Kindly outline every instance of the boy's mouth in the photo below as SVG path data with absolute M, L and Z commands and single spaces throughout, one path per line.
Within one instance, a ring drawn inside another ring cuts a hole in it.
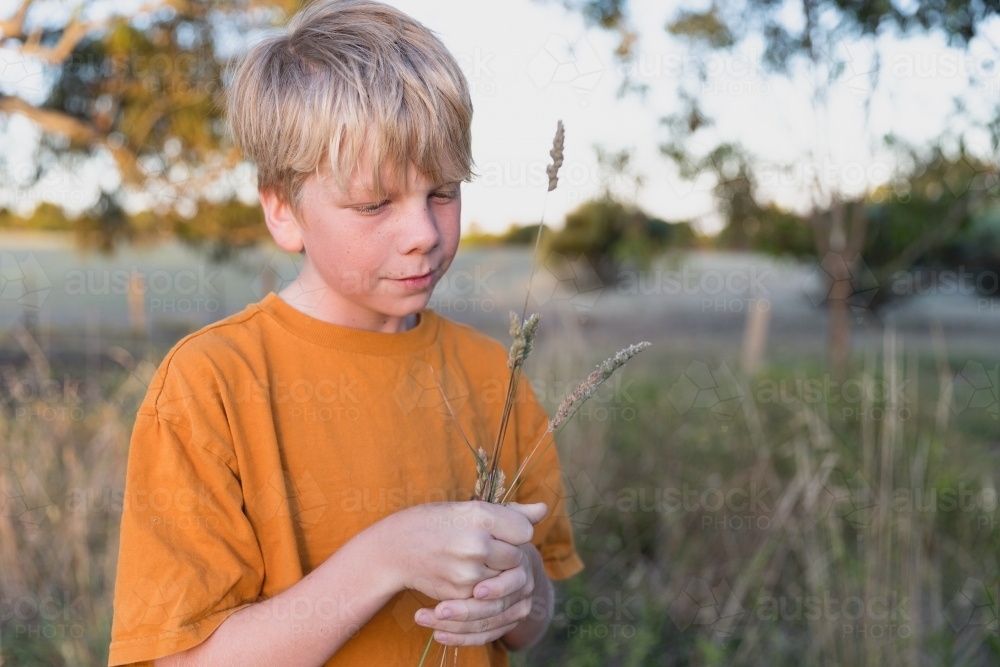
M 435 271 L 433 269 L 423 274 L 409 276 L 398 279 L 393 279 L 393 281 L 401 285 L 405 289 L 418 291 L 429 287 L 434 277 Z

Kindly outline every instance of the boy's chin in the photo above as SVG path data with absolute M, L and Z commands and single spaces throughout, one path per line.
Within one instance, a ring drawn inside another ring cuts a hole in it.
M 431 292 L 425 294 L 416 294 L 405 297 L 396 298 L 386 303 L 380 303 L 375 309 L 387 316 L 400 317 L 406 317 L 417 313 L 426 308 L 431 298 Z

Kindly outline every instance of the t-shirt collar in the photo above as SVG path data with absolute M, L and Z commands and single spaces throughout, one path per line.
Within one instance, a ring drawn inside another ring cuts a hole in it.
M 307 341 L 326 347 L 374 355 L 386 355 L 403 354 L 426 348 L 437 338 L 439 318 L 434 311 L 426 308 L 419 311 L 416 326 L 404 332 L 394 333 L 377 332 L 340 325 L 320 320 L 300 311 L 272 291 L 256 305 L 292 334 Z

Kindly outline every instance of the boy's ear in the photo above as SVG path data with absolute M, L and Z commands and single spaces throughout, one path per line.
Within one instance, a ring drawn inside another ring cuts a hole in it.
M 279 247 L 288 252 L 300 252 L 303 248 L 303 242 L 301 232 L 301 223 L 297 218 L 290 204 L 271 190 L 259 190 L 259 196 L 264 214 L 266 224 L 272 236 Z

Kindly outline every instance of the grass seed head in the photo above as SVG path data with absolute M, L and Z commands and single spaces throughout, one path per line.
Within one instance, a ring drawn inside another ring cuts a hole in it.
M 574 406 L 581 403 L 591 397 L 600 385 L 605 381 L 619 368 L 635 355 L 649 347 L 650 343 L 645 341 L 630 346 L 620 351 L 615 355 L 601 363 L 587 378 L 577 385 L 573 392 L 564 399 L 559 406 L 555 415 L 550 421 L 549 430 L 554 432 L 566 421 L 572 416 Z
M 531 314 L 522 324 L 515 312 L 510 312 L 511 323 L 510 332 L 513 339 L 508 358 L 508 367 L 513 369 L 524 361 L 532 349 L 532 343 L 537 331 L 539 320 L 539 314 Z
M 563 160 L 564 128 L 561 119 L 557 124 L 557 129 L 550 155 L 554 162 L 545 169 L 549 179 L 548 191 L 556 190 L 558 169 L 562 166 Z
M 490 498 L 482 498 L 483 490 L 488 487 L 489 475 L 489 463 L 486 451 L 480 446 L 477 461 L 477 479 L 474 491 L 476 497 L 491 502 L 496 502 L 496 498 L 501 498 L 505 491 L 504 486 L 506 480 L 504 472 L 498 468 L 496 472 L 496 478 Z

